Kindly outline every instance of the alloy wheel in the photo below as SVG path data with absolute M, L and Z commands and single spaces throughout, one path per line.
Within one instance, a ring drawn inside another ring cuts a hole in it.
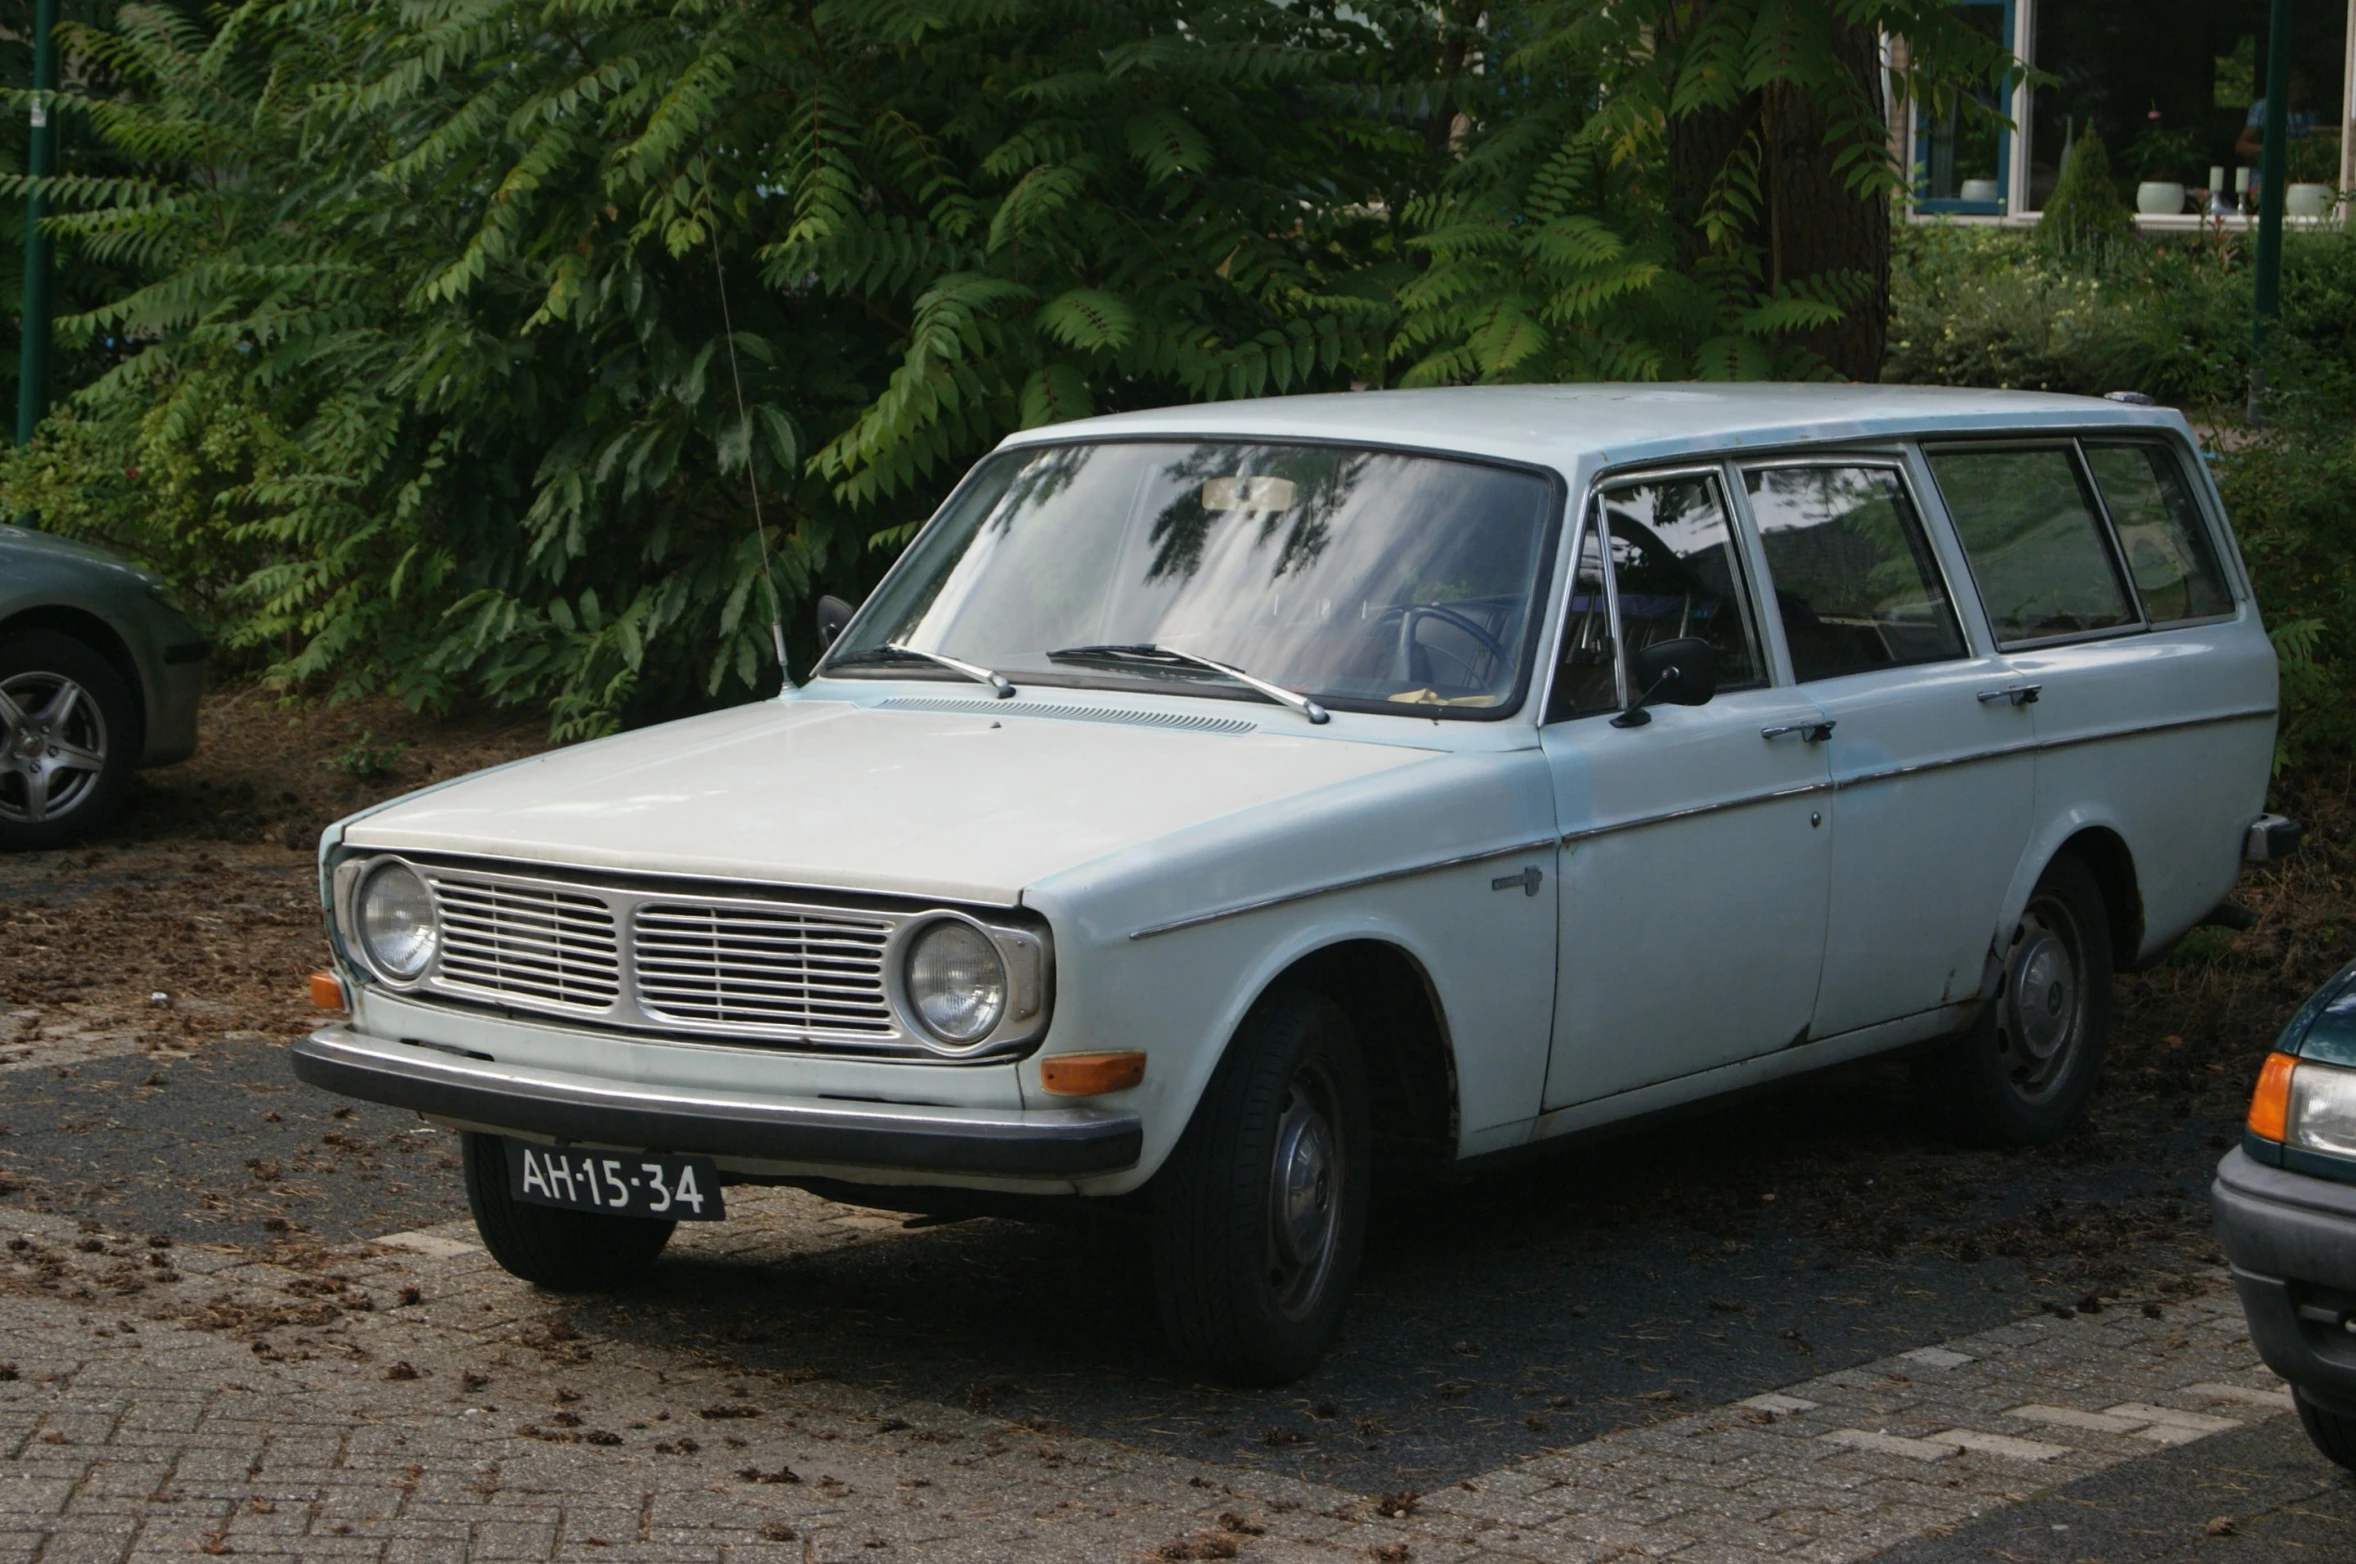
M 73 813 L 97 790 L 107 762 L 109 733 L 99 702 L 79 682 L 60 674 L 32 669 L 0 681 L 0 819 L 34 825 Z

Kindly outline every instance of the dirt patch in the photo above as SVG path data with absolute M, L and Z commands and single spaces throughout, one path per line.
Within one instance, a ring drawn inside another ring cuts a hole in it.
M 69 1065 L 81 1058 L 140 1049 L 183 1051 L 225 1034 L 292 1035 L 312 1024 L 303 979 L 327 963 L 313 862 L 318 835 L 334 818 L 429 783 L 545 749 L 545 721 L 506 713 L 429 719 L 383 699 L 345 704 L 291 703 L 248 685 L 208 694 L 200 716 L 201 747 L 191 761 L 142 773 L 122 816 L 103 840 L 84 847 L 0 858 L 0 1068 Z

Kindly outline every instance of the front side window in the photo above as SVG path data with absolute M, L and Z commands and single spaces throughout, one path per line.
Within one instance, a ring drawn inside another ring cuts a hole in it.
M 2233 605 L 2210 535 L 2176 456 L 2166 446 L 2149 441 L 2113 444 L 2087 443 L 2084 454 L 2107 509 L 2125 562 L 2147 616 L 2157 624 L 2231 614 Z
M 1662 640 L 1700 638 L 1712 648 L 1720 691 L 1764 684 L 1764 669 L 1725 505 L 1715 476 L 1691 475 L 1648 480 L 1609 489 L 1601 496 L 1602 531 L 1591 525 L 1583 533 L 1549 719 L 1619 710 L 1617 661 Z M 1603 566 L 1605 544 L 1617 600 L 1617 630 L 1606 607 Z
M 1239 688 L 1215 670 L 1146 652 L 1155 647 L 1223 663 L 1337 708 L 1446 717 L 1501 717 L 1521 701 L 1532 603 L 1540 589 L 1559 506 L 1555 485 L 1528 471 L 1374 449 L 1243 441 L 1066 444 L 1000 454 L 974 475 L 824 661 L 825 674 L 913 673 L 923 667 L 893 647 L 943 654 L 1023 682 L 1229 694 Z
M 1895 470 L 1870 465 L 1808 464 L 1753 468 L 1744 473 L 1746 494 L 1760 536 L 1795 677 L 1800 682 L 1964 657 L 1967 646 L 1905 487 Z
M 2059 446 L 2035 449 L 1928 451 L 1927 456 L 1972 569 L 1999 646 L 2088 633 L 2137 624 L 2070 449 Z

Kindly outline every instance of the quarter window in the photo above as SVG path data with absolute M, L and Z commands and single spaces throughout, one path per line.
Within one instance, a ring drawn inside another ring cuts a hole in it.
M 2069 448 L 1930 451 L 1929 460 L 1977 582 L 1997 642 L 2002 645 L 2101 631 L 2137 623 Z
M 2233 602 L 2207 529 L 2176 456 L 2168 447 L 2150 442 L 2085 445 L 2085 453 L 2108 513 L 2128 570 L 2147 616 L 2157 624 L 2230 614 Z
M 1662 641 L 1692 636 L 1712 646 L 1720 690 L 1756 687 L 1766 680 L 1721 488 L 1714 476 L 1696 475 L 1648 480 L 1604 491 L 1600 542 L 1596 526 L 1584 528 L 1550 717 L 1559 718 L 1619 710 L 1616 658 Z M 1618 615 L 1617 632 L 1612 631 L 1604 578 L 1606 544 Z
M 1825 464 L 1760 467 L 1745 472 L 1745 488 L 1761 540 L 1796 680 L 1805 682 L 1892 667 L 1960 658 L 1967 652 L 1960 628 L 1905 487 L 1895 472 L 1885 467 Z

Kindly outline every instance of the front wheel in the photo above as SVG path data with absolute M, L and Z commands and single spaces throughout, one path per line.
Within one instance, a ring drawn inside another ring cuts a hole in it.
M 121 805 L 138 755 L 141 715 L 136 691 L 104 656 L 83 641 L 55 630 L 31 629 L 0 636 L 0 850 L 17 851 L 59 847 L 84 839 L 107 824 Z
M 509 1191 L 507 1161 L 499 1137 L 471 1132 L 463 1135 L 461 1153 L 468 1203 L 484 1246 L 499 1265 L 517 1278 L 557 1292 L 611 1289 L 637 1279 L 649 1269 L 672 1234 L 674 1223 L 658 1219 L 607 1215 L 542 1206 L 517 1199 Z
M 1944 1106 L 1965 1133 L 1976 1140 L 2015 1143 L 2047 1143 L 2067 1133 L 2081 1120 L 2100 1068 L 2109 1028 L 2113 959 L 2106 903 L 2090 871 L 2074 856 L 2062 856 L 2047 867 L 2004 946 L 1996 991 L 1971 1030 L 1944 1046 L 1930 1074 Z
M 1174 1349 L 1214 1378 L 1272 1386 L 1297 1379 L 1321 1361 L 1338 1330 L 1363 1247 L 1370 1175 L 1371 1112 L 1364 1065 L 1347 1017 L 1330 999 L 1305 991 L 1281 991 L 1262 1000 L 1241 1026 L 1179 1145 L 1154 1183 L 1152 1207 L 1153 1268 L 1161 1321 Z
M 2325 1458 L 2346 1469 L 2356 1473 L 2356 1416 L 2320 1405 L 2304 1392 L 2294 1387 L 2294 1398 L 2300 1421 L 2312 1444 Z

